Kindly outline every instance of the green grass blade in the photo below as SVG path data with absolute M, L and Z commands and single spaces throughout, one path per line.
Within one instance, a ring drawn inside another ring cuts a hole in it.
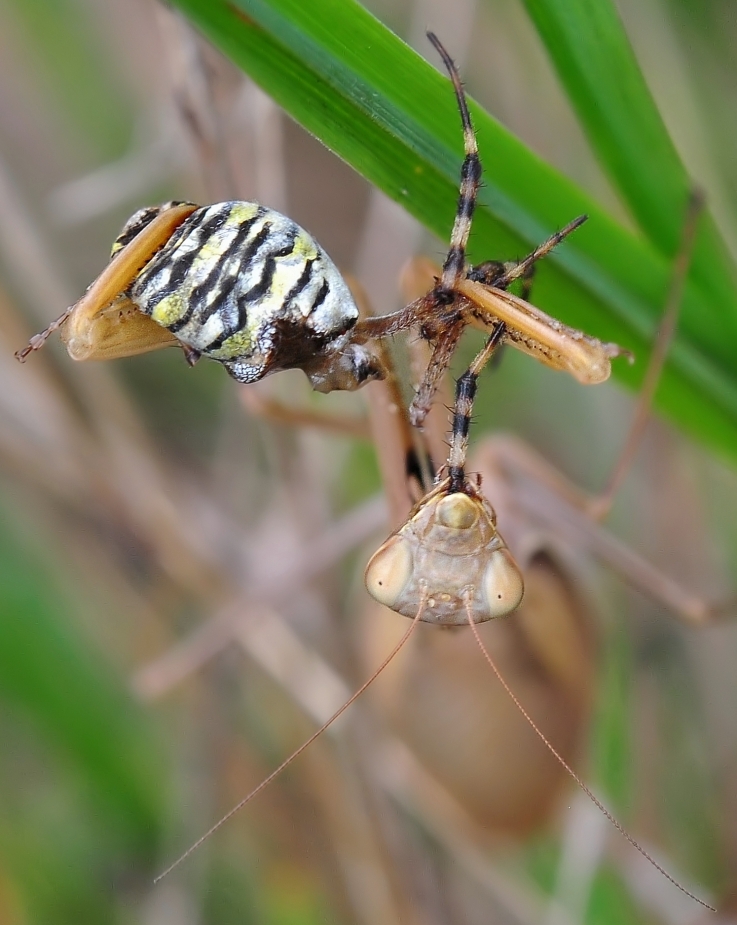
M 676 252 L 684 207 L 693 182 L 683 164 L 643 76 L 614 4 L 609 0 L 523 0 L 536 27 L 594 152 L 644 233 L 669 257 Z M 711 218 L 704 219 L 695 249 L 691 276 L 714 303 L 731 305 L 734 297 L 734 265 Z
M 345 0 L 316 0 L 309 5 L 293 0 L 175 0 L 201 31 L 267 90 L 299 122 L 438 235 L 447 240 L 455 209 L 462 145 L 458 115 L 449 82 L 356 3 Z M 641 362 L 633 369 L 618 362 L 616 375 L 633 384 L 639 383 L 650 337 L 662 309 L 670 264 L 657 247 L 624 229 L 570 181 L 549 167 L 477 106 L 471 104 L 486 174 L 474 229 L 472 259 L 517 256 L 582 211 L 592 220 L 540 270 L 535 301 L 562 320 L 633 349 Z M 692 278 L 687 287 L 679 336 L 672 352 L 657 404 L 682 426 L 725 454 L 737 459 L 737 376 L 734 365 L 737 336 L 737 297 L 732 287 L 718 301 L 701 281 Z M 678 235 L 681 218 L 678 214 L 673 234 Z
M 121 837 L 152 854 L 161 812 L 162 774 L 153 733 L 142 712 L 122 683 L 101 662 L 101 657 L 81 639 L 67 613 L 67 605 L 48 580 L 44 564 L 10 528 L 8 517 L 2 517 L 0 532 L 0 696 L 51 738 L 63 760 L 72 760 L 94 796 L 98 811 L 102 809 Z
M 640 70 L 617 12 L 610 0 L 569 0 L 564 5 L 550 0 L 524 0 L 525 6 L 549 54 L 568 97 L 597 156 L 645 232 L 665 253 L 672 255 L 677 248 L 679 223 L 689 189 L 689 179 Z

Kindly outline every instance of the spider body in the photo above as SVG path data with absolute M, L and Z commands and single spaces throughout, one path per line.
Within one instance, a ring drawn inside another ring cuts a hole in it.
M 358 318 L 358 310 L 344 279 L 322 247 L 294 221 L 267 207 L 252 202 L 232 201 L 196 208 L 137 275 L 126 294 L 137 308 L 175 336 L 192 364 L 202 355 L 220 362 L 238 382 L 251 383 L 274 371 L 295 367 L 304 368 L 316 388 L 335 387 L 334 376 L 324 376 L 320 360 L 327 355 L 336 359 L 339 373 L 353 368 L 356 385 L 378 374 L 371 356 L 360 347 L 347 350 L 350 333 Z M 131 217 L 113 247 L 113 255 L 132 241 L 155 216 L 175 204 L 142 210 Z M 339 357 L 346 362 L 342 371 Z
M 368 338 L 356 333 L 359 312 L 347 284 L 328 255 L 309 233 L 287 217 L 258 203 L 230 201 L 202 207 L 192 203 L 172 202 L 139 210 L 129 219 L 113 245 L 110 263 L 79 300 L 15 355 L 21 361 L 44 344 L 49 335 L 58 329 L 73 360 L 112 359 L 179 345 L 191 366 L 203 356 L 220 362 L 237 381 L 249 384 L 277 371 L 300 367 L 317 391 L 352 390 L 385 374 L 381 362 L 363 345 Z

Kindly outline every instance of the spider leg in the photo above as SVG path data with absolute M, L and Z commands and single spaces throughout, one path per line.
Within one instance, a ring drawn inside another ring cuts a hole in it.
M 441 377 L 447 369 L 451 359 L 465 327 L 464 322 L 459 322 L 446 329 L 434 339 L 431 356 L 427 368 L 409 409 L 409 416 L 411 424 L 415 427 L 421 427 L 429 411 Z
M 538 246 L 522 260 L 503 263 L 496 261 L 487 261 L 471 268 L 467 274 L 467 278 L 473 281 L 504 290 L 508 288 L 511 283 L 518 279 L 522 280 L 523 286 L 522 298 L 528 302 L 535 263 L 544 257 L 587 220 L 587 215 L 582 215 L 570 222 L 562 229 L 552 235 Z
M 461 182 L 457 209 L 448 252 L 443 266 L 440 289 L 452 293 L 465 272 L 465 256 L 482 170 L 475 134 L 460 76 L 454 62 L 433 32 L 427 32 L 428 38 L 440 55 L 452 81 L 461 117 L 463 129 L 465 155 L 461 171 Z
M 453 411 L 451 444 L 448 458 L 449 492 L 464 491 L 466 483 L 465 467 L 473 403 L 476 394 L 478 377 L 483 368 L 493 355 L 501 343 L 506 329 L 505 323 L 500 321 L 496 325 L 485 345 L 462 376 L 457 380 L 455 405 Z
M 440 281 L 431 294 L 432 303 L 426 306 L 442 311 L 443 304 L 452 305 L 457 286 L 466 273 L 466 249 L 470 233 L 482 171 L 475 134 L 460 76 L 453 60 L 433 32 L 427 32 L 428 38 L 442 58 L 453 85 L 462 122 L 465 155 L 461 170 L 461 181 L 457 208 L 448 251 L 444 262 Z M 457 322 L 444 329 L 439 329 L 434 338 L 433 352 L 427 369 L 409 411 L 410 421 L 416 427 L 421 426 L 428 412 L 439 381 L 447 367 L 464 328 L 464 323 Z
M 398 311 L 383 315 L 360 317 L 351 332 L 351 343 L 361 344 L 374 340 L 378 340 L 406 330 L 417 324 L 422 317 L 435 308 L 436 302 L 431 292 L 410 303 Z

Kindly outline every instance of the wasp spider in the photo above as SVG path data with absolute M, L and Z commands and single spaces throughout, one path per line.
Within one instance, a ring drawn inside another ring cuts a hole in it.
M 428 34 L 450 74 L 462 119 L 465 152 L 457 211 L 446 261 L 432 289 L 421 298 L 388 315 L 359 320 L 358 311 L 346 283 L 324 250 L 307 232 L 285 216 L 255 203 L 235 201 L 202 207 L 189 203 L 171 203 L 141 210 L 129 220 L 113 247 L 113 260 L 78 302 L 16 354 L 21 361 L 44 343 L 49 334 L 59 329 L 73 359 L 104 359 L 137 353 L 178 344 L 191 364 L 203 356 L 219 361 L 240 382 L 251 383 L 279 370 L 301 367 L 317 390 L 354 389 L 385 374 L 381 362 L 370 350 L 370 341 L 413 328 L 432 344 L 432 357 L 409 412 L 413 423 L 420 426 L 430 406 L 435 389 L 466 326 L 475 325 L 495 332 L 503 321 L 500 338 L 555 368 L 566 370 L 584 383 L 602 382 L 610 373 L 610 359 L 623 351 L 568 327 L 505 290 L 516 280 L 529 281 L 535 264 L 586 219 L 581 216 L 517 262 L 488 261 L 471 267 L 465 256 L 482 170 L 476 140 L 463 88 L 453 61 L 433 34 Z

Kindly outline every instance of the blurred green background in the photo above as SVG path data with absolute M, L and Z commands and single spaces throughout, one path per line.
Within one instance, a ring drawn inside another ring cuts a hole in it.
M 167 200 L 257 199 L 290 215 L 312 232 L 340 266 L 357 274 L 381 311 L 398 306 L 400 266 L 416 252 L 440 258 L 444 246 L 295 124 L 174 12 L 148 0 L 4 0 L 0 14 L 0 923 L 393 923 L 700 921 L 700 910 L 644 865 L 571 788 L 524 834 L 469 828 L 414 781 L 378 699 L 350 711 L 335 738 L 317 746 L 175 873 L 154 888 L 151 879 L 306 737 L 347 686 L 353 690 L 366 674 L 364 563 L 388 530 L 372 442 L 264 422 L 215 363 L 189 370 L 176 350 L 104 365 L 74 366 L 57 342 L 21 367 L 12 352 L 78 296 L 101 269 L 120 226 L 137 207 Z M 594 697 L 571 732 L 580 770 L 670 872 L 729 911 L 737 872 L 737 634 L 729 621 L 704 629 L 688 628 L 591 558 L 583 542 L 564 553 L 577 569 L 573 582 L 597 608 L 584 617 L 596 640 Z M 379 19 L 435 64 L 423 31 L 432 27 L 459 62 L 469 93 L 539 157 L 569 178 L 667 266 L 668 250 L 633 202 L 595 158 L 522 0 L 387 0 L 370 7 Z M 714 220 L 731 254 L 737 249 L 736 9 L 730 0 L 621 0 L 618 10 L 651 91 L 687 169 L 707 191 Z M 690 442 L 671 425 L 654 419 L 609 523 L 618 537 L 697 596 L 720 600 L 737 586 L 737 496 L 728 426 L 706 448 Z M 520 434 L 585 488 L 601 487 L 626 431 L 633 400 L 612 384 L 591 391 L 509 354 L 481 394 L 473 439 L 497 429 Z M 298 373 L 267 381 L 259 394 L 341 415 L 363 416 L 363 396 L 312 396 Z M 482 706 L 497 692 L 482 668 L 469 695 Z M 516 747 L 515 734 L 489 761 L 503 765 Z M 726 309 L 722 351 L 737 357 Z M 492 257 L 514 258 L 502 230 Z

